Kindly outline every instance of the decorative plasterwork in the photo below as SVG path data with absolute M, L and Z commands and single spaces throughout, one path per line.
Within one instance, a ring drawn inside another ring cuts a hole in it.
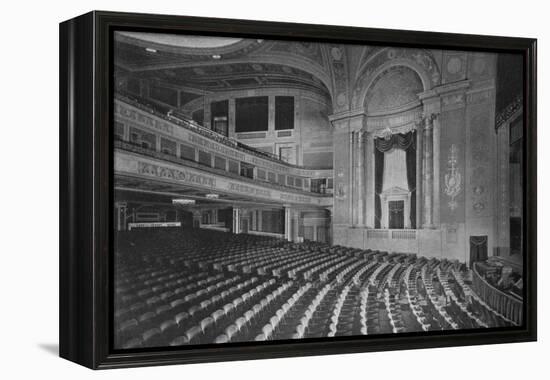
M 497 130 L 500 127 L 514 116 L 518 111 L 522 110 L 523 106 L 523 95 L 518 95 L 503 111 L 496 115 L 495 122 L 495 126 Z
M 391 128 L 387 127 L 383 129 L 379 129 L 371 132 L 370 135 L 374 138 L 379 138 L 388 139 L 394 134 L 405 134 L 412 131 L 417 129 L 418 123 L 414 121 L 413 123 L 409 123 L 405 125 L 398 127 Z
M 329 60 L 332 78 L 332 84 L 333 110 L 336 112 L 344 111 L 349 109 L 349 86 L 348 79 L 349 77 L 347 63 L 347 58 L 345 46 L 341 45 L 328 45 L 329 56 Z
M 482 216 L 490 206 L 487 198 L 491 196 L 487 190 L 491 188 L 491 144 L 491 140 L 489 130 L 490 120 L 487 112 L 482 112 L 472 117 L 470 123 L 469 149 L 470 151 L 469 156 L 470 162 L 468 166 L 471 168 L 471 175 L 469 179 L 470 201 L 473 210 L 477 216 Z
M 416 125 L 422 117 L 423 113 L 423 109 L 420 106 L 410 110 L 396 114 L 384 116 L 367 116 L 367 130 L 376 132 L 377 130 L 389 128 L 396 133 L 407 133 L 402 131 L 416 129 Z
M 444 191 L 448 198 L 449 198 L 448 203 L 449 208 L 453 211 L 459 206 L 455 199 L 460 193 L 462 190 L 462 176 L 459 169 L 458 164 L 458 147 L 454 144 L 452 144 L 449 150 L 447 165 L 447 168 L 445 176 Z
M 338 129 L 349 128 L 355 131 L 365 129 L 366 125 L 366 113 L 361 109 L 359 110 L 349 111 L 345 111 L 331 115 L 329 115 L 329 119 L 334 128 Z
M 401 66 L 394 66 L 387 69 L 374 80 L 367 94 L 365 101 L 365 105 L 368 115 L 393 113 L 395 109 L 399 109 L 418 101 L 418 93 L 423 92 L 423 86 L 421 81 L 417 74 L 411 69 Z
M 416 72 L 421 79 L 424 90 L 430 89 L 440 83 L 440 71 L 435 61 L 429 52 L 425 50 L 413 49 L 386 48 L 379 51 L 370 57 L 368 61 L 358 72 L 352 94 L 352 107 L 357 108 L 363 105 L 367 94 L 377 78 L 385 72 L 389 68 L 397 66 L 404 66 L 409 68 Z

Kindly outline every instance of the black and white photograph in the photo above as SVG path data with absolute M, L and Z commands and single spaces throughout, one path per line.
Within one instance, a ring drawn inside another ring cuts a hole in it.
M 241 343 L 379 336 L 399 334 L 512 329 L 523 325 L 525 265 L 524 238 L 524 60 L 521 54 L 476 50 L 472 51 L 275 39 L 117 30 L 113 36 L 113 211 L 113 347 L 118 350 Z

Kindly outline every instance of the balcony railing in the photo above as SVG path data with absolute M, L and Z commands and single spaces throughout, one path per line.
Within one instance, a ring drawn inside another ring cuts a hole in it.
M 518 325 L 522 325 L 523 309 L 523 302 L 489 284 L 479 273 L 477 269 L 477 263 L 474 263 L 472 277 L 472 288 L 476 294 L 494 310 L 504 316 L 504 317 Z
M 167 109 L 165 113 L 159 111 L 159 107 L 148 103 L 142 99 L 126 93 L 117 92 L 114 97 L 121 101 L 157 117 L 168 121 L 179 126 L 200 134 L 213 140 L 220 143 L 256 156 L 261 158 L 270 160 L 282 165 L 299 169 L 312 170 L 322 170 L 325 168 L 305 167 L 288 163 L 280 159 L 277 155 L 255 149 L 238 141 L 204 127 L 196 122 L 177 112 L 171 111 Z
M 383 239 L 404 240 L 416 240 L 416 230 L 412 229 L 368 229 L 367 232 L 367 239 Z
M 114 145 L 115 148 L 130 152 L 137 153 L 144 156 L 169 162 L 199 169 L 211 173 L 233 178 L 245 182 L 274 189 L 300 194 L 307 194 L 313 196 L 323 197 L 324 195 L 290 186 L 281 185 L 276 183 L 261 181 L 236 174 L 225 170 L 202 164 L 196 161 L 177 157 L 177 156 L 161 152 L 132 143 L 115 138 Z

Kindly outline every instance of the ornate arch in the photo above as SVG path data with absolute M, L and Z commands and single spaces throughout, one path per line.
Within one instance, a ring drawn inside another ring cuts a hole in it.
M 362 108 L 367 96 L 368 92 L 374 84 L 377 78 L 389 69 L 398 66 L 404 66 L 414 71 L 419 76 L 425 92 L 440 83 L 440 70 L 432 56 L 427 51 L 418 49 L 405 49 L 387 48 L 382 50 L 370 59 L 368 63 L 361 68 L 356 78 L 352 94 L 352 108 L 357 109 Z

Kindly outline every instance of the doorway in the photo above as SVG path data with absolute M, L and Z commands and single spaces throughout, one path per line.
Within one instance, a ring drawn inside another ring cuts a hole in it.
M 484 236 L 470 236 L 470 267 L 473 267 L 473 262 L 479 262 L 486 261 L 488 257 L 488 253 L 487 244 L 488 238 L 485 234 Z
M 389 229 L 404 229 L 404 200 L 395 200 L 393 201 L 388 201 L 389 221 Z

